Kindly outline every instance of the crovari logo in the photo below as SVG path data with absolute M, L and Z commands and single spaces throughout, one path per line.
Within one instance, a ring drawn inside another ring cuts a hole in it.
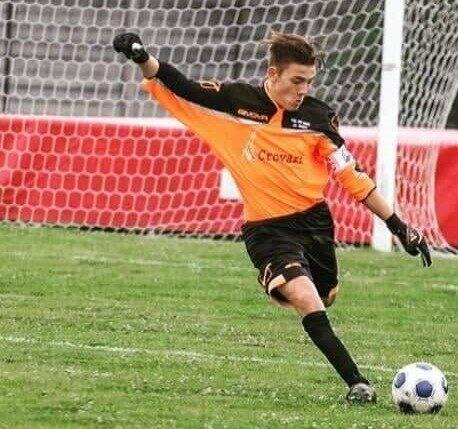
M 251 162 L 260 161 L 266 163 L 275 162 L 273 163 L 303 164 L 303 156 L 299 155 L 298 156 L 294 155 L 284 152 L 272 152 L 266 149 L 262 149 L 258 150 L 255 146 L 255 142 L 256 134 L 254 130 L 250 135 L 250 136 L 247 142 L 242 151 L 242 155 L 247 161 Z

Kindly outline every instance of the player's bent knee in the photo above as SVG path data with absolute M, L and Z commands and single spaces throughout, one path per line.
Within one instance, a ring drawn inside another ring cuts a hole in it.
M 316 287 L 309 277 L 305 276 L 301 276 L 292 280 L 280 287 L 280 291 L 295 310 L 302 316 L 318 311 L 323 311 L 325 307 Z
M 330 290 L 327 296 L 322 298 L 324 306 L 326 307 L 330 307 L 333 304 L 336 299 L 339 288 L 340 287 L 336 286 Z
M 277 270 L 272 270 L 272 264 L 267 265 L 262 274 L 258 279 L 261 284 L 264 288 L 266 293 L 278 304 L 284 307 L 291 308 L 291 303 L 289 303 L 287 298 L 281 293 L 282 286 L 294 279 L 306 275 L 306 271 L 300 262 L 293 261 L 293 262 L 288 263 L 281 267 L 277 267 Z

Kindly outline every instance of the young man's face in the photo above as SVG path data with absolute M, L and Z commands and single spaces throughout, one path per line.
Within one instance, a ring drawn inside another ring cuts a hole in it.
M 272 66 L 268 67 L 267 74 L 268 90 L 271 97 L 276 103 L 286 110 L 296 110 L 299 108 L 310 89 L 317 72 L 315 65 L 305 65 L 294 63 L 290 63 L 282 69 Z

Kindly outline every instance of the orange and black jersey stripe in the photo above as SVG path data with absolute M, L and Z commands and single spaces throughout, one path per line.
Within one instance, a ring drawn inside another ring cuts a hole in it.
M 285 216 L 306 210 L 324 200 L 324 192 L 331 170 L 347 190 L 358 200 L 364 200 L 375 186 L 372 180 L 364 173 L 357 170 L 355 161 L 345 147 L 343 138 L 339 135 L 336 115 L 329 106 L 313 97 L 306 97 L 298 111 L 285 111 L 275 104 L 268 96 L 263 86 L 258 87 L 244 83 L 195 82 L 188 79 L 171 65 L 161 62 L 156 79 L 145 80 L 144 87 L 167 111 L 205 140 L 215 154 L 231 172 L 243 198 L 246 221 L 265 220 Z
M 265 90 L 264 86 L 255 86 L 245 83 L 238 82 L 228 83 L 220 83 L 216 81 L 195 82 L 188 79 L 175 68 L 169 64 L 161 62 L 157 76 L 161 82 L 178 96 L 206 108 L 227 113 L 236 117 L 255 121 L 261 123 L 272 123 L 274 118 L 282 128 L 293 129 L 306 129 L 323 133 L 329 137 L 338 148 L 345 142 L 337 130 L 336 116 L 332 109 L 325 103 L 313 97 L 307 97 L 298 111 L 279 111 L 278 106 L 270 99 Z

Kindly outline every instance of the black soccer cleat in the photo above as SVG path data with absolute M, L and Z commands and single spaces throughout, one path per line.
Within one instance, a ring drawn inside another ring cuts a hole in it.
M 360 382 L 355 384 L 350 387 L 348 392 L 346 396 L 347 401 L 351 404 L 359 404 L 372 403 L 376 403 L 377 399 L 376 391 L 375 391 L 374 387 L 369 384 L 364 383 Z

